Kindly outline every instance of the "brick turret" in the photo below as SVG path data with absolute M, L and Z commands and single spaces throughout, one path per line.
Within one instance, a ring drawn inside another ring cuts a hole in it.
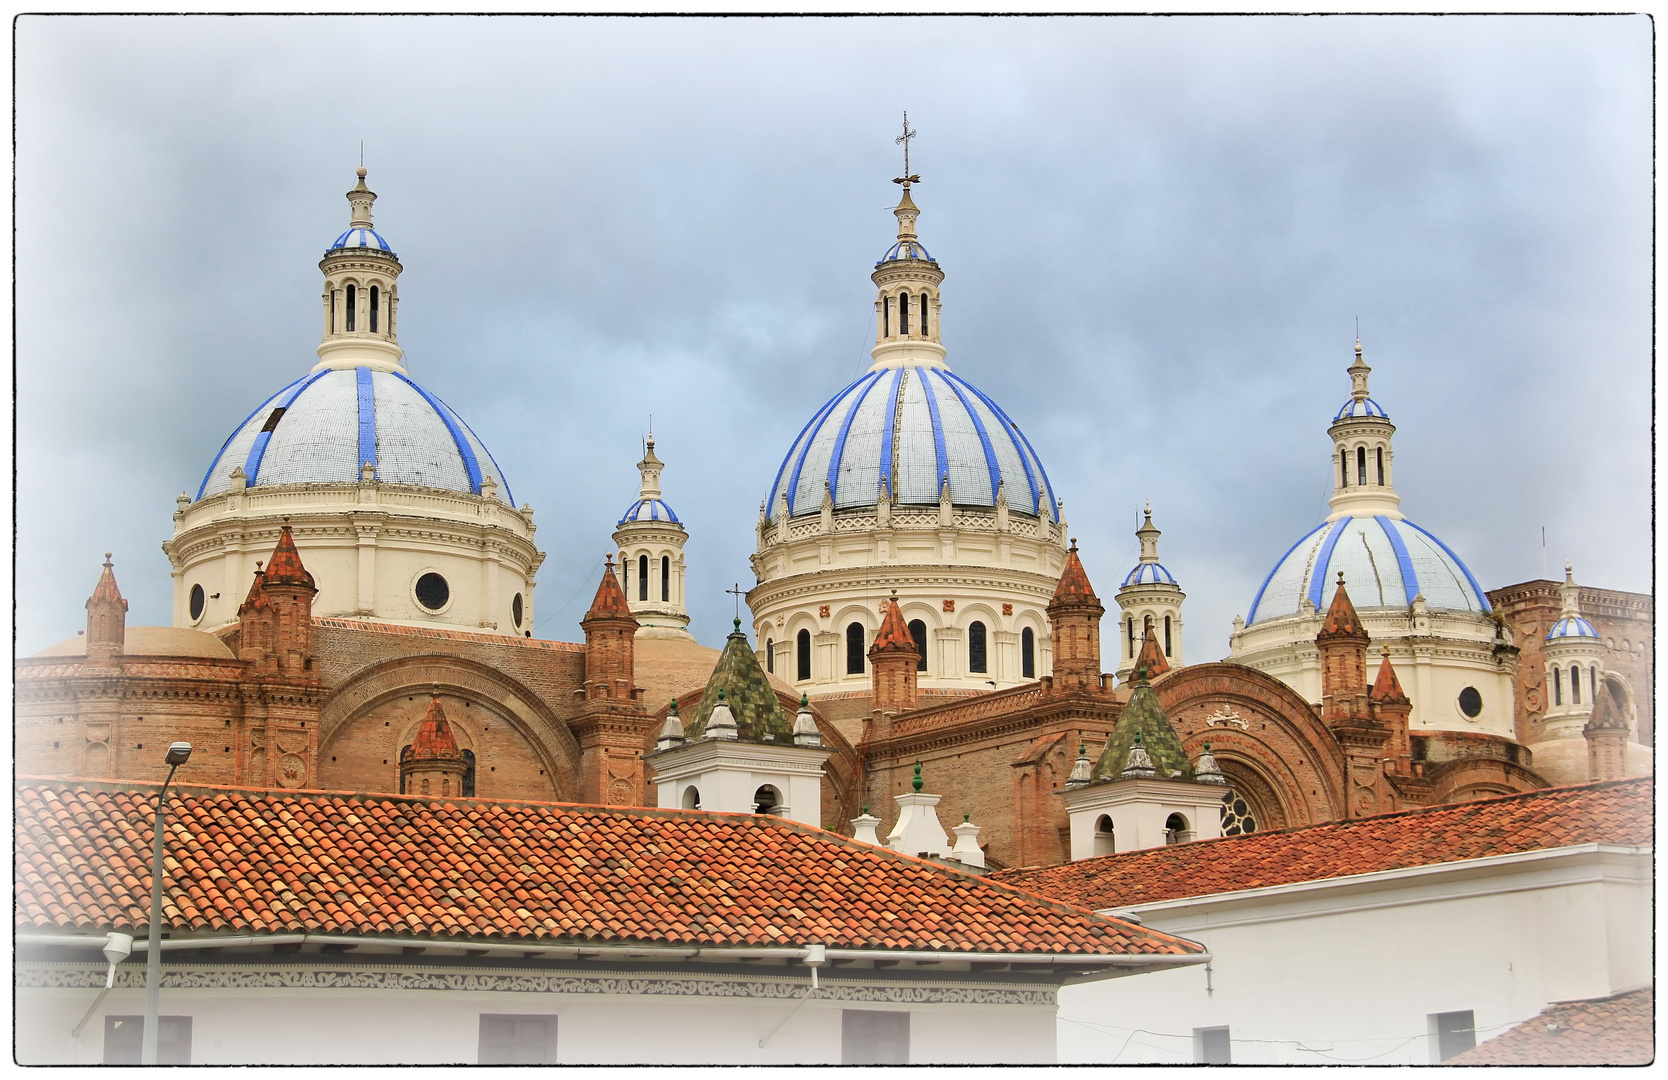
M 634 636 L 640 624 L 632 614 L 615 573 L 611 555 L 606 558 L 605 570 L 591 606 L 581 622 L 586 641 L 585 678 L 584 689 L 586 699 L 631 699 L 634 674 Z
M 88 666 L 101 667 L 118 667 L 125 645 L 125 619 L 129 604 L 121 595 L 113 573 L 111 553 L 106 552 L 102 572 L 93 592 L 85 605 L 87 611 L 86 654 Z
M 868 655 L 871 664 L 873 708 L 882 711 L 899 712 L 916 708 L 918 670 L 921 657 L 916 643 L 908 628 L 894 595 L 888 602 L 883 621 Z
M 1336 592 L 1316 640 L 1321 666 L 1322 688 L 1322 719 L 1330 725 L 1340 722 L 1371 720 L 1366 671 L 1366 652 L 1370 639 L 1348 595 L 1340 571 Z
M 1073 538 L 1057 589 L 1047 608 L 1053 635 L 1053 685 L 1060 689 L 1094 689 L 1100 686 L 1101 664 L 1099 622 L 1105 609 L 1095 594 L 1078 556 L 1076 542 Z
M 1607 684 L 1601 683 L 1591 718 L 1584 726 L 1582 733 L 1588 746 L 1588 781 L 1623 779 L 1627 776 L 1626 748 L 1629 737 L 1629 724 L 1619 709 Z
M 1372 717 L 1388 730 L 1389 737 L 1385 746 L 1386 756 L 1394 759 L 1394 771 L 1405 776 L 1411 772 L 1411 761 L 1408 729 L 1412 706 L 1399 681 L 1390 660 L 1388 645 L 1383 648 L 1382 660 L 1375 680 L 1369 692 L 1369 705 Z
M 260 673 L 294 679 L 311 678 L 311 601 L 318 591 L 311 573 L 307 571 L 294 544 L 290 525 L 284 524 L 272 555 L 263 568 L 259 562 L 250 591 L 239 610 L 239 655 Z
M 1144 672 L 1147 679 L 1154 678 L 1170 670 L 1170 666 L 1159 644 L 1153 627 L 1149 624 L 1145 630 L 1143 641 L 1134 665 L 1134 672 Z
M 458 796 L 463 794 L 463 780 L 468 767 L 467 760 L 458 746 L 440 702 L 439 695 L 434 693 L 407 755 L 399 762 L 403 789 L 407 794 L 428 794 L 444 796 Z

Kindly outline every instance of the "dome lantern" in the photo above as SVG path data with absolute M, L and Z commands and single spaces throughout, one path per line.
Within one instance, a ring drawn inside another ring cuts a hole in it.
M 1117 648 L 1119 660 L 1117 674 L 1120 684 L 1127 684 L 1133 676 L 1143 643 L 1150 632 L 1167 665 L 1175 667 L 1183 666 L 1181 606 L 1185 596 L 1172 574 L 1160 561 L 1157 548 L 1161 531 L 1153 525 L 1150 503 L 1145 506 L 1143 524 L 1135 531 L 1141 550 L 1138 561 L 1125 577 L 1116 595 L 1120 610 Z
M 1379 405 L 1369 397 L 1368 378 L 1371 369 L 1364 361 L 1360 338 L 1355 342 L 1354 363 L 1347 369 L 1352 381 L 1351 397 L 1338 412 L 1328 430 L 1334 442 L 1332 457 L 1334 492 L 1329 501 L 1331 512 L 1328 521 L 1348 516 L 1387 515 L 1398 517 L 1399 497 L 1394 491 L 1391 440 L 1395 427 Z
M 687 629 L 689 618 L 684 598 L 685 580 L 684 548 L 688 533 L 673 510 L 661 497 L 660 474 L 665 464 L 655 454 L 655 441 L 652 430 L 645 440 L 644 457 L 636 464 L 641 476 L 639 496 L 619 520 L 613 536 L 620 562 L 619 575 L 630 609 L 639 622 L 638 636 L 692 639 Z
M 372 228 L 372 206 L 378 196 L 365 185 L 366 170 L 362 165 L 357 171 L 357 185 L 345 194 L 350 204 L 350 225 L 332 244 L 319 265 L 325 277 L 323 296 L 323 338 L 318 348 L 319 362 L 314 371 L 361 367 L 403 373 L 403 353 L 397 342 L 397 279 L 403 267 L 385 239 Z

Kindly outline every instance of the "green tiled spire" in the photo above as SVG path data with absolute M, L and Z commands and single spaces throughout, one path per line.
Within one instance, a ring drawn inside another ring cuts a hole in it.
M 1138 731 L 1143 746 L 1157 770 L 1157 779 L 1195 781 L 1194 769 L 1183 749 L 1179 737 L 1158 702 L 1142 671 L 1138 675 L 1130 701 L 1120 715 L 1115 728 L 1100 756 L 1092 774 L 1094 782 L 1115 781 L 1120 778 Z
M 777 744 L 792 745 L 793 720 L 784 710 L 751 648 L 747 636 L 738 630 L 727 636 L 726 645 L 698 703 L 685 723 L 685 738 L 692 742 L 703 737 L 708 720 L 721 689 L 734 717 L 741 740 L 764 741 L 762 735 L 769 734 Z

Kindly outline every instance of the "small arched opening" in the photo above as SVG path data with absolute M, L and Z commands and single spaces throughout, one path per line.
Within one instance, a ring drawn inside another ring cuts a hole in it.
M 1095 823 L 1093 839 L 1093 853 L 1096 856 L 1116 854 L 1115 834 L 1112 820 L 1109 815 L 1101 815 Z
M 910 295 L 905 291 L 899 295 L 899 334 L 906 336 L 910 333 Z
M 1366 452 L 1365 447 L 1357 447 L 1358 485 L 1363 487 L 1367 485 L 1367 475 Z
M 351 332 L 355 331 L 356 327 L 357 290 L 355 285 L 349 284 L 346 290 L 346 331 Z
M 758 787 L 753 795 L 753 812 L 759 814 L 777 814 L 783 803 L 780 792 L 775 786 L 766 784 Z
M 988 668 L 988 655 L 986 625 L 979 621 L 975 621 L 969 625 L 968 640 L 968 656 L 969 672 L 986 673 Z
M 1173 813 L 1166 818 L 1164 834 L 1166 845 L 1189 842 L 1195 839 L 1195 834 L 1184 815 L 1177 813 Z
M 683 791 L 680 803 L 682 809 L 701 809 L 701 797 L 698 788 L 694 786 L 688 786 Z
M 811 677 L 811 643 L 809 631 L 803 628 L 796 634 L 796 681 L 808 681 Z
M 1164 652 L 1166 658 L 1172 657 L 1172 616 L 1166 614 L 1163 621 L 1163 630 Z
M 853 622 L 846 628 L 846 674 L 851 675 L 862 675 L 865 669 L 865 636 L 864 627 L 859 623 Z
M 766 662 L 766 667 L 767 673 L 775 674 L 774 659 L 774 640 L 768 637 L 765 644 Z
M 922 620 L 917 619 L 909 621 L 908 628 L 919 656 L 917 667 L 918 672 L 924 672 L 928 671 L 927 654 L 927 630 L 925 624 Z
M 1028 680 L 1036 678 L 1035 651 L 1035 633 L 1030 627 L 1022 628 L 1021 639 L 1021 658 L 1022 678 Z
M 373 334 L 379 331 L 379 309 L 380 291 L 378 286 L 372 285 L 369 291 L 369 329 Z
M 661 602 L 670 602 L 669 582 L 670 578 L 670 565 L 669 556 L 662 556 L 660 569 L 661 579 Z
M 638 566 L 639 579 L 638 585 L 639 601 L 647 601 L 649 597 L 649 563 L 647 554 L 639 555 Z

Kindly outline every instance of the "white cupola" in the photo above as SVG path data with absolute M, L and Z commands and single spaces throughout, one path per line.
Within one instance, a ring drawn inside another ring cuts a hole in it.
M 1181 606 L 1185 596 L 1174 577 L 1159 560 L 1157 544 L 1161 531 L 1153 525 L 1149 503 L 1144 509 L 1144 522 L 1135 532 L 1141 547 L 1139 559 L 1120 585 L 1116 597 L 1121 610 L 1118 647 L 1119 665 L 1116 672 L 1120 685 L 1130 681 L 1146 634 L 1151 631 L 1170 668 L 1183 666 Z
M 366 168 L 357 169 L 358 184 L 346 194 L 352 211 L 348 229 L 337 238 L 319 264 L 324 274 L 323 311 L 324 331 L 315 371 L 361 367 L 404 373 L 403 353 L 397 342 L 397 281 L 402 269 L 394 250 L 372 226 L 372 206 L 378 196 L 365 185 Z
M 639 623 L 638 637 L 663 637 L 693 640 L 687 629 L 690 620 L 684 600 L 685 576 L 684 546 L 689 534 L 671 508 L 661 497 L 660 474 L 665 464 L 655 454 L 655 441 L 652 431 L 646 439 L 644 456 L 637 465 L 641 478 L 639 496 L 618 522 L 613 538 L 618 550 L 620 581 L 631 611 Z
M 1561 588 L 1561 610 L 1559 619 L 1550 628 L 1543 643 L 1546 682 L 1545 693 L 1546 710 L 1543 715 L 1546 739 L 1580 738 L 1584 726 L 1593 713 L 1605 652 L 1604 644 L 1592 624 L 1580 614 L 1579 587 L 1574 581 L 1572 563 L 1565 561 L 1566 578 Z
M 911 196 L 911 185 L 920 178 L 908 175 L 897 180 L 902 186 L 902 196 L 894 212 L 898 222 L 897 239 L 870 275 L 879 292 L 875 304 L 877 341 L 871 352 L 875 371 L 907 366 L 942 367 L 947 351 L 941 342 L 940 325 L 941 308 L 939 289 L 945 275 L 919 239 L 915 228 L 919 210 Z
M 654 773 L 659 807 L 727 812 L 769 814 L 819 827 L 823 826 L 821 801 L 824 760 L 834 751 L 822 746 L 814 716 L 803 698 L 798 716 L 792 721 L 758 662 L 738 621 L 701 696 L 684 722 L 674 701 L 656 739 L 657 749 L 643 757 Z
M 1381 407 L 1369 397 L 1368 378 L 1371 369 L 1364 361 L 1360 338 L 1355 343 L 1354 363 L 1347 369 L 1352 381 L 1351 397 L 1338 412 L 1328 430 L 1334 442 L 1332 467 L 1335 489 L 1329 501 L 1331 512 L 1328 519 L 1382 515 L 1400 518 L 1399 499 L 1394 490 L 1391 441 L 1395 428 Z

